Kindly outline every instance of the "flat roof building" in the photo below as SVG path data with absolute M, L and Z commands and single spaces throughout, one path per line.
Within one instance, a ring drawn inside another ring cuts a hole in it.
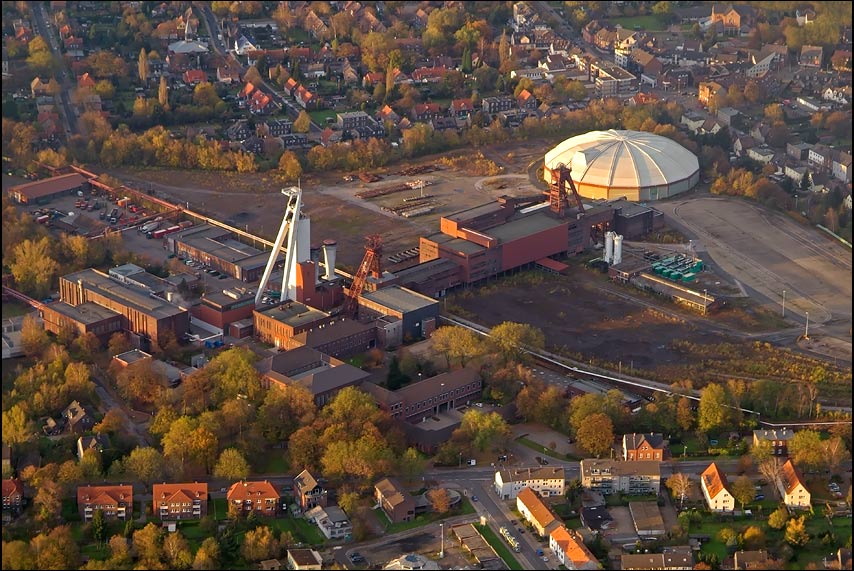
M 291 348 L 296 346 L 292 340 L 296 335 L 322 327 L 333 321 L 334 317 L 328 313 L 310 307 L 298 302 L 288 301 L 283 303 L 255 309 L 253 315 L 255 333 L 261 341 L 274 345 L 279 348 Z
M 106 343 L 112 334 L 123 330 L 123 319 L 121 314 L 91 302 L 86 302 L 76 306 L 60 301 L 43 305 L 40 311 L 45 330 L 58 335 L 69 330 L 76 331 L 78 335 L 84 335 L 91 332 L 97 336 L 102 343 Z
M 439 302 L 434 299 L 397 285 L 392 285 L 372 292 L 364 293 L 359 297 L 359 309 L 361 317 L 370 316 L 390 316 L 400 318 L 403 323 L 403 338 L 411 340 L 427 337 L 436 329 L 439 313 Z
M 220 272 L 245 282 L 250 282 L 259 280 L 269 258 L 270 253 L 239 242 L 229 230 L 208 224 L 201 224 L 176 233 L 168 237 L 168 243 L 172 252 L 176 254 L 183 254 L 190 259 L 203 263 Z M 282 261 L 285 257 L 280 253 Z
M 163 299 L 110 279 L 108 275 L 91 268 L 60 277 L 60 301 L 75 308 L 88 303 L 92 303 L 121 315 L 122 329 L 156 343 L 168 332 L 178 339 L 184 336 L 189 328 L 189 314 L 187 310 L 171 304 Z

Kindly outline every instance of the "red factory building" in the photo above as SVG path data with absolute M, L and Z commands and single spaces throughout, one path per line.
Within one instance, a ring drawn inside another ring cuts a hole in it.
M 589 247 L 610 228 L 613 221 L 614 209 L 608 205 L 598 205 L 586 208 L 582 213 L 575 207 L 553 205 L 539 197 L 524 199 L 503 198 L 498 201 L 452 214 L 441 219 L 440 232 L 420 239 L 420 263 L 440 259 L 452 260 L 459 268 L 461 283 L 473 283 L 495 275 L 536 263 L 553 270 L 557 264 L 549 257 L 580 253 Z

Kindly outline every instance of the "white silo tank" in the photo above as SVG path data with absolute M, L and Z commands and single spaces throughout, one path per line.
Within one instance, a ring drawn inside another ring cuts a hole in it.
M 608 231 L 605 235 L 605 261 L 611 265 L 613 258 L 614 243 L 614 239 L 615 233 L 612 231 Z
M 614 265 L 622 263 L 622 248 L 623 236 L 615 234 L 614 243 Z

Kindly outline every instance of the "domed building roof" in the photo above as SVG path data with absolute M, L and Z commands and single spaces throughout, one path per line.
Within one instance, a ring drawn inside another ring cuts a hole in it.
M 571 168 L 571 176 L 580 194 L 587 197 L 612 199 L 624 196 L 631 200 L 654 200 L 686 191 L 699 182 L 699 163 L 695 155 L 671 139 L 650 133 L 624 130 L 592 131 L 566 140 L 545 155 L 546 181 L 558 165 L 563 164 Z

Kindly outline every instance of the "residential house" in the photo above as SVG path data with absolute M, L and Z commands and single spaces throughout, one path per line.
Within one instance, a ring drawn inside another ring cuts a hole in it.
M 338 113 L 336 123 L 339 129 L 343 131 L 348 131 L 355 128 L 369 125 L 374 123 L 373 119 L 368 114 L 363 111 L 354 111 L 350 112 Z
M 317 551 L 310 549 L 287 549 L 287 568 L 298 571 L 305 570 L 319 571 L 322 569 L 323 561 L 321 556 Z
M 339 506 L 324 506 L 318 505 L 305 512 L 304 516 L 306 520 L 317 525 L 326 538 L 334 540 L 341 539 L 350 539 L 352 536 L 353 527 L 346 513 Z
M 668 443 L 663 434 L 651 433 L 632 433 L 623 435 L 622 447 L 623 449 L 623 460 L 629 461 L 650 460 L 664 460 L 668 455 Z
M 439 105 L 435 103 L 423 103 L 414 105 L 411 112 L 411 118 L 415 121 L 427 122 L 437 118 L 441 115 L 441 109 Z
M 782 59 L 776 52 L 769 52 L 760 59 L 757 57 L 753 57 L 752 61 L 753 65 L 744 72 L 747 77 L 755 78 L 762 77 L 770 71 L 775 63 L 776 62 Z
M 735 499 L 732 494 L 728 489 L 728 482 L 724 473 L 720 471 L 717 465 L 713 461 L 701 475 L 701 488 L 704 497 L 710 510 L 720 512 L 735 510 Z
M 48 82 L 43 82 L 38 76 L 31 81 L 31 91 L 32 97 L 36 98 L 36 97 L 48 95 Z
M 799 161 L 807 158 L 809 149 L 812 148 L 810 144 L 803 142 L 788 142 L 786 148 L 787 155 Z M 755 445 L 757 440 L 756 436 L 756 432 L 764 432 L 762 431 L 754 431 L 754 443 Z M 760 438 L 764 438 L 764 436 Z
M 208 493 L 208 483 L 184 483 L 168 484 L 164 483 L 152 485 L 152 513 L 157 516 L 163 521 L 194 519 L 201 519 L 207 515 Z
M 301 85 L 294 91 L 294 97 L 297 103 L 304 109 L 315 109 L 318 105 L 318 97 L 303 86 Z
M 805 486 L 805 481 L 799 470 L 795 466 L 791 459 L 788 459 L 777 475 L 775 484 L 786 507 L 808 509 L 810 508 L 810 493 Z
M 690 110 L 684 112 L 680 120 L 680 124 L 685 125 L 692 133 L 697 133 L 704 123 L 707 117 L 704 115 Z
M 748 150 L 756 146 L 757 143 L 752 136 L 746 135 L 737 136 L 735 141 L 733 144 L 733 152 L 738 156 L 746 156 Z
M 850 72 L 852 68 L 852 51 L 849 49 L 846 50 L 836 49 L 831 57 L 831 62 L 832 66 L 835 71 L 846 71 Z
M 249 138 L 253 133 L 249 126 L 248 121 L 244 119 L 240 119 L 226 129 L 225 135 L 229 141 L 241 142 Z
M 822 91 L 822 99 L 826 101 L 831 101 L 843 105 L 847 105 L 851 99 L 852 91 L 850 84 L 843 87 L 837 87 L 829 86 Z
M 229 57 L 224 64 L 217 67 L 216 75 L 217 81 L 223 83 L 231 85 L 240 81 L 240 77 L 239 64 L 231 57 Z
M 560 524 L 560 521 L 550 508 L 544 504 L 540 496 L 535 492 L 529 488 L 523 488 L 518 494 L 516 500 L 517 509 L 525 520 L 532 525 L 537 533 L 541 537 L 545 537 Z
M 75 400 L 63 411 L 62 416 L 64 423 L 64 431 L 78 434 L 92 429 L 94 425 L 94 417 L 79 402 Z
M 325 64 L 320 62 L 316 63 L 310 63 L 305 66 L 302 70 L 303 76 L 307 79 L 320 79 L 326 77 L 327 74 Z
M 536 97 L 526 89 L 523 89 L 516 98 L 517 102 L 519 108 L 526 111 L 536 111 L 538 105 Z
M 190 69 L 185 71 L 182 78 L 185 84 L 189 86 L 194 86 L 207 81 L 207 74 L 203 70 L 195 69 Z
M 809 170 L 804 166 L 798 166 L 790 164 L 786 164 L 784 167 L 784 175 L 800 186 L 804 178 L 806 176 L 809 183 Z
M 78 89 L 94 89 L 96 84 L 94 78 L 87 72 L 82 75 L 78 76 Z
M 817 169 L 823 171 L 828 171 L 832 170 L 833 150 L 826 146 L 817 144 L 810 149 L 808 153 L 808 160 L 811 165 Z
M 484 112 L 490 115 L 493 115 L 501 112 L 508 111 L 516 107 L 516 101 L 511 96 L 500 96 L 496 97 L 487 97 L 482 99 L 482 108 Z
M 133 515 L 133 485 L 112 485 L 94 486 L 88 485 L 77 487 L 77 499 L 78 509 L 81 519 L 85 522 L 91 521 L 95 511 L 102 510 L 105 519 L 109 520 L 113 519 L 126 520 Z
M 558 562 L 568 569 L 583 570 L 592 570 L 601 569 L 601 565 L 596 558 L 585 545 L 582 537 L 574 530 L 566 528 L 564 524 L 560 524 L 549 533 L 549 546 Z
M 528 488 L 545 497 L 564 495 L 566 488 L 565 471 L 563 467 L 556 467 L 543 466 L 531 468 L 519 468 L 513 469 L 503 468 L 495 472 L 494 479 L 494 486 L 496 494 L 503 500 L 514 499 L 522 489 Z
M 2 479 L 3 510 L 4 519 L 7 513 L 13 516 L 20 515 L 24 502 L 24 488 L 22 482 L 16 478 L 14 479 Z
M 12 468 L 11 458 L 12 456 L 11 451 L 11 447 L 3 443 L 2 448 L 2 468 L 3 474 L 11 473 Z
M 771 558 L 765 550 L 755 550 L 749 551 L 739 550 L 734 553 L 734 564 L 733 568 L 737 570 L 765 569 Z
M 747 156 L 752 159 L 763 164 L 769 164 L 774 157 L 774 151 L 769 148 L 763 146 L 761 147 L 753 147 L 747 151 Z
M 396 478 L 384 478 L 375 485 L 375 498 L 391 522 L 394 523 L 413 520 L 415 513 L 415 503 L 414 499 L 411 495 L 401 484 Z
M 283 87 L 284 91 L 288 93 L 291 96 L 293 96 L 296 90 L 300 85 L 292 76 L 285 81 L 285 83 Z
M 247 102 L 247 106 L 252 114 L 270 113 L 279 107 L 270 96 L 258 89 L 256 89 L 252 94 Z
M 343 135 L 341 131 L 333 130 L 330 126 L 323 129 L 320 135 L 320 141 L 322 146 L 327 147 L 334 144 L 341 142 Z
M 384 84 L 385 80 L 385 73 L 381 71 L 374 72 L 369 72 L 364 75 L 362 82 L 363 87 L 367 89 L 373 87 L 378 84 Z
M 298 133 L 291 133 L 293 134 L 283 135 L 281 138 L 285 148 L 288 149 L 299 149 L 307 146 L 308 142 L 306 134 Z
M 229 508 L 237 510 L 241 513 L 248 513 L 253 511 L 259 515 L 273 516 L 277 515 L 280 495 L 268 480 L 262 481 L 243 481 L 232 484 L 227 493 Z
M 753 430 L 753 447 L 757 446 L 766 441 L 770 443 L 773 455 L 782 456 L 788 456 L 787 446 L 789 441 L 794 437 L 794 431 L 787 428 L 782 429 L 758 430 Z
M 377 113 L 376 119 L 381 123 L 383 123 L 386 121 L 391 121 L 395 125 L 401 120 L 400 116 L 388 105 L 384 105 Z
M 655 87 L 657 84 L 658 78 L 664 69 L 664 64 L 653 54 L 643 49 L 637 48 L 632 48 L 630 58 L 630 69 L 635 68 L 641 75 L 641 83 L 645 83 Z
M 596 491 L 606 495 L 620 492 L 633 495 L 640 494 L 659 494 L 661 481 L 660 470 L 661 461 L 652 460 L 639 460 L 632 462 L 623 462 L 607 459 L 582 459 L 581 464 L 581 478 L 583 487 Z
M 308 470 L 303 470 L 294 480 L 294 491 L 297 502 L 303 511 L 307 511 L 312 508 L 317 506 L 324 507 L 328 506 L 328 492 Z
M 474 107 L 471 98 L 466 98 L 462 99 L 455 99 L 451 101 L 450 110 L 451 113 L 455 118 L 466 119 L 474 112 Z
M 820 68 L 822 63 L 823 49 L 821 46 L 804 45 L 801 50 L 799 61 L 800 66 L 803 67 Z
M 433 67 L 421 67 L 414 70 L 410 76 L 413 82 L 426 83 L 438 83 L 442 81 L 447 73 L 448 70 L 443 66 L 435 66 Z
M 720 84 L 714 81 L 709 82 L 700 82 L 698 86 L 698 99 L 701 104 L 708 106 L 717 94 L 726 94 L 726 89 Z
M 717 114 L 717 119 L 724 125 L 728 127 L 732 127 L 734 119 L 739 115 L 739 111 L 733 108 L 729 107 L 719 108 Z
M 694 568 L 694 560 L 692 550 L 690 546 L 674 546 L 663 548 L 663 553 L 648 553 L 626 554 L 621 555 L 621 569 L 642 571 L 656 570 L 671 571 L 690 570 Z
M 834 154 L 832 161 L 832 175 L 837 179 L 847 183 L 852 182 L 852 157 L 851 153 L 841 151 Z
M 267 560 L 263 560 L 259 562 L 259 568 L 263 571 L 280 571 L 282 568 L 282 563 L 277 559 L 269 559 Z
M 81 436 L 77 441 L 77 453 L 78 459 L 82 461 L 84 455 L 87 450 L 92 449 L 96 450 L 101 453 L 110 448 L 110 442 L 109 437 L 105 434 L 96 434 L 91 436 Z
M 270 137 L 280 137 L 287 134 L 290 134 L 292 130 L 292 124 L 289 120 L 272 119 L 265 122 L 264 125 L 266 129 L 266 135 Z

